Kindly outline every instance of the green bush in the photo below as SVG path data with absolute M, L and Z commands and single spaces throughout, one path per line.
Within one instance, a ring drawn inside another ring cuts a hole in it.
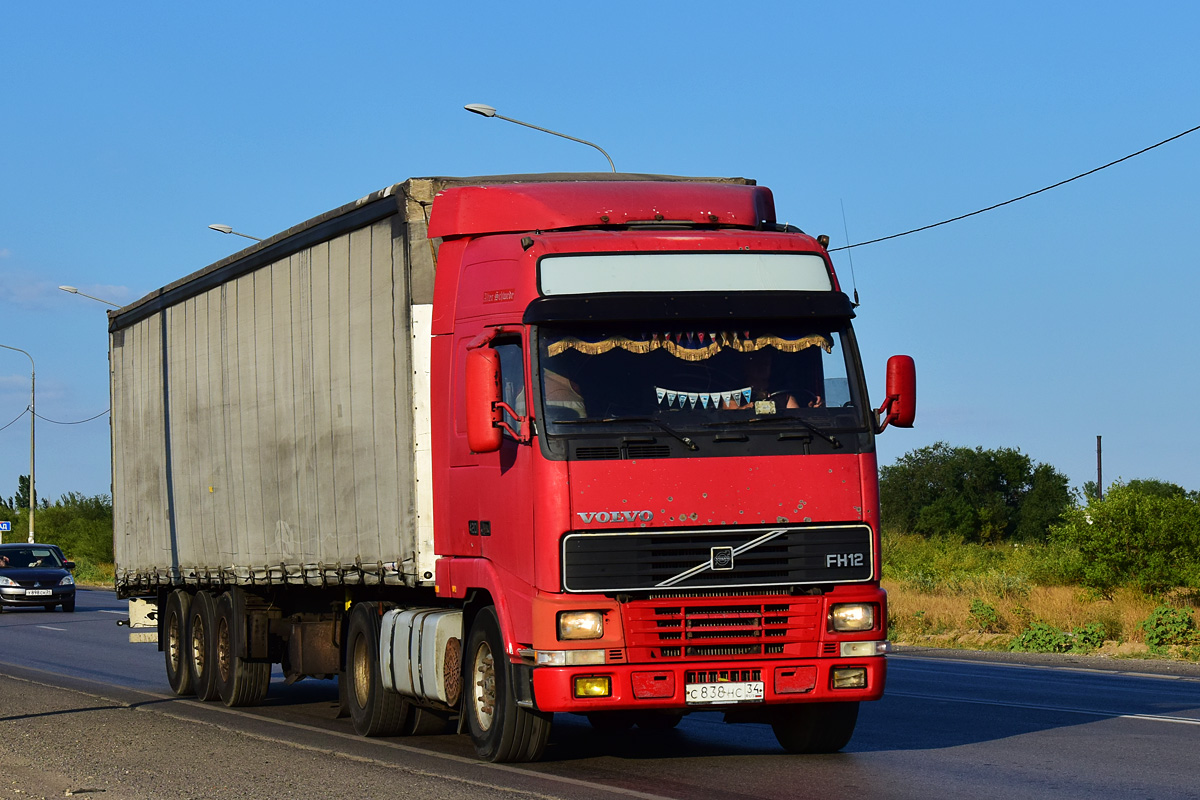
M 978 598 L 973 598 L 970 603 L 969 612 L 973 629 L 982 633 L 1001 633 L 1005 627 L 1003 621 L 995 607 Z
M 1106 626 L 1098 622 L 1093 622 L 1076 629 L 1072 634 L 1073 640 L 1072 651 L 1082 653 L 1090 652 L 1102 647 L 1107 638 Z
M 1164 605 L 1156 608 L 1139 626 L 1145 633 L 1146 643 L 1154 650 L 1160 650 L 1173 645 L 1184 646 L 1198 643 L 1196 626 L 1192 610 L 1172 608 Z
M 1152 595 L 1160 595 L 1176 587 L 1200 588 L 1200 504 L 1188 496 L 1147 492 L 1137 485 L 1113 486 L 1104 500 L 1093 500 L 1085 507 L 1069 510 L 1062 524 L 1053 527 L 1052 536 L 1063 546 L 1078 551 L 1080 558 L 1081 583 L 1108 596 L 1118 587 L 1128 585 Z
M 1043 622 L 1036 622 L 1026 629 L 1011 642 L 1009 649 L 1013 651 L 1048 653 L 1089 653 L 1102 646 L 1106 639 L 1106 632 L 1103 624 L 1092 622 L 1070 632 L 1063 631 Z
M 1067 633 L 1043 622 L 1036 622 L 1026 629 L 1013 640 L 1009 649 L 1013 651 L 1048 653 L 1062 653 L 1070 651 L 1072 647 L 1072 639 Z

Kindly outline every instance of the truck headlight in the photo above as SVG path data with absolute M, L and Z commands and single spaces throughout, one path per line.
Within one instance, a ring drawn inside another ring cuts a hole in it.
M 847 603 L 831 605 L 829 617 L 831 629 L 840 632 L 853 632 L 871 630 L 875 625 L 875 608 L 873 604 L 867 603 Z
M 558 637 L 559 641 L 596 639 L 604 637 L 604 613 L 599 611 L 563 611 L 558 613 Z

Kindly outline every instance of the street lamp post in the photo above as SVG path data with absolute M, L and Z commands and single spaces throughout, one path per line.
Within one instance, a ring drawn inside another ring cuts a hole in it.
M 29 522 L 28 543 L 35 543 L 35 514 L 36 500 L 35 467 L 35 425 L 36 421 L 35 388 L 35 367 L 34 360 L 30 354 L 22 349 L 0 344 L 0 348 L 19 352 L 28 357 L 31 363 L 31 398 L 29 408 L 31 418 L 30 425 L 30 468 L 29 491 Z
M 63 285 L 58 287 L 59 289 L 69 293 L 78 295 L 119 309 L 121 307 L 117 304 L 82 292 L 75 287 Z
M 464 106 L 465 110 L 487 117 L 494 117 L 520 125 L 587 145 L 596 149 L 604 155 L 608 162 L 613 173 L 616 173 L 615 165 L 605 150 L 595 143 L 508 117 L 499 114 L 494 107 L 483 104 L 469 104 Z
M 224 234 L 231 234 L 254 240 L 262 243 L 263 239 L 246 234 L 233 230 L 231 226 L 222 224 L 212 224 L 208 226 L 211 229 Z

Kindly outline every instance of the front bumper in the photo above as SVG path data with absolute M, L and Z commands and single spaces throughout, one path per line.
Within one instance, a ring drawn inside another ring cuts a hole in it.
M 75 585 L 53 587 L 50 594 L 30 595 L 29 592 L 38 590 L 31 590 L 24 587 L 0 587 L 0 605 L 9 606 L 42 606 L 61 603 L 73 599 L 75 595 Z
M 733 708 L 811 702 L 866 701 L 879 699 L 883 693 L 886 676 L 886 660 L 882 655 L 858 658 L 831 658 L 770 660 L 766 659 L 716 663 L 611 664 L 591 666 L 555 667 L 537 667 L 532 670 L 533 702 L 540 711 L 586 713 L 611 710 L 668 709 L 687 711 L 727 711 Z M 689 703 L 685 697 L 688 683 L 736 683 L 750 680 L 763 682 L 763 700 L 743 703 L 701 704 Z M 585 677 L 609 677 L 612 693 L 605 697 L 575 697 L 575 679 Z M 865 669 L 866 685 L 861 688 L 833 688 L 834 670 L 852 670 Z

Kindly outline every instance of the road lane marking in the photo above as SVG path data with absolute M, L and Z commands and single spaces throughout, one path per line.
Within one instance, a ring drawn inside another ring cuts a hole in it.
M 37 627 L 48 630 L 57 631 L 66 631 L 67 629 L 55 627 L 44 625 L 38 625 Z
M 107 613 L 111 614 L 124 615 L 128 612 L 118 610 L 98 609 L 98 613 Z
M 1111 719 L 1134 719 L 1192 725 L 1200 726 L 1200 719 L 1162 715 L 1110 712 L 1051 705 L 1022 703 L 1007 701 L 973 699 L 892 691 L 888 691 L 885 696 L 925 700 L 930 700 L 1005 707 L 1032 710 L 1062 712 Z

